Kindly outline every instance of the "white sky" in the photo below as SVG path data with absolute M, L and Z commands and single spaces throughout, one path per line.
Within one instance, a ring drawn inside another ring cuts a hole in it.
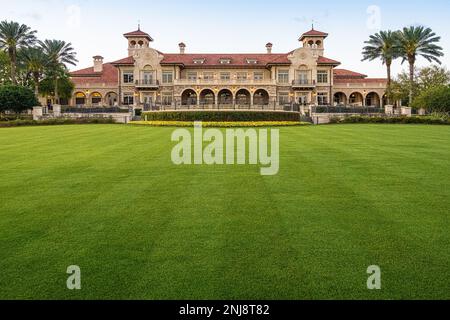
M 178 52 L 178 43 L 182 41 L 187 44 L 187 52 L 218 52 L 229 53 L 252 52 L 265 52 L 265 44 L 270 41 L 274 44 L 274 52 L 288 52 L 300 46 L 297 40 L 302 33 L 309 30 L 314 19 L 317 29 L 331 34 L 325 44 L 325 56 L 342 62 L 341 67 L 368 74 L 373 77 L 385 77 L 385 68 L 378 62 L 361 62 L 361 50 L 369 35 L 381 29 L 394 29 L 413 24 L 422 24 L 430 27 L 443 38 L 441 44 L 446 55 L 442 60 L 445 66 L 450 66 L 450 57 L 447 53 L 450 46 L 450 0 L 422 0 L 338 1 L 324 0 L 315 5 L 309 1 L 291 0 L 264 1 L 248 0 L 219 0 L 149 0 L 108 1 L 104 0 L 0 0 L 0 20 L 12 20 L 24 23 L 37 30 L 40 38 L 60 39 L 72 43 L 78 54 L 79 64 L 75 69 L 92 66 L 92 56 L 99 54 L 105 57 L 105 61 L 112 61 L 127 57 L 127 44 L 122 34 L 137 29 L 137 22 L 141 21 L 142 29 L 150 34 L 155 40 L 152 46 L 163 52 Z M 394 72 L 399 72 L 403 67 L 398 60 L 394 66 Z M 420 58 L 418 66 L 428 65 L 426 61 Z

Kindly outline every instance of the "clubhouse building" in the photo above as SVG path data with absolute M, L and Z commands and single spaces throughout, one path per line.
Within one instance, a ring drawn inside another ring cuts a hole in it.
M 95 56 L 92 67 L 70 73 L 76 88 L 72 98 L 63 104 L 81 107 L 126 106 L 144 110 L 189 108 L 190 109 L 260 109 L 269 108 L 282 109 L 286 104 L 367 107 L 384 107 L 387 79 L 369 78 L 363 74 L 338 68 L 341 62 L 325 57 L 325 45 L 328 34 L 313 29 L 300 36 L 301 47 L 287 53 L 272 53 L 272 43 L 266 43 L 265 53 L 249 54 L 189 54 L 185 43 L 179 43 L 179 53 L 163 53 L 151 47 L 153 40 L 151 36 L 139 29 L 124 35 L 128 42 L 128 55 L 121 60 L 105 63 L 102 56 Z

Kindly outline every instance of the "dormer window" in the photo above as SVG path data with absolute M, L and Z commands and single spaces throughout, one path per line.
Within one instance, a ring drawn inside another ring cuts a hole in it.
M 231 64 L 231 59 L 227 58 L 222 58 L 219 60 L 220 64 Z
M 255 59 L 247 59 L 247 64 L 256 64 L 259 62 Z
M 202 58 L 200 59 L 193 59 L 193 63 L 196 64 L 204 64 L 205 60 L 206 59 Z

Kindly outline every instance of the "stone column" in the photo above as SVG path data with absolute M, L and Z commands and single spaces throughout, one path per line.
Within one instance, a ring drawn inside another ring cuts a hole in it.
M 385 108 L 385 114 L 389 115 L 393 115 L 394 113 L 394 106 L 392 105 L 386 105 Z
M 43 108 L 39 106 L 37 107 L 33 107 L 33 120 L 40 120 L 43 115 Z
M 411 117 L 412 115 L 412 108 L 408 107 L 401 107 L 401 115 L 408 116 L 406 117 Z
M 61 109 L 61 105 L 55 104 L 53 107 L 53 113 L 55 117 L 60 117 L 62 113 Z

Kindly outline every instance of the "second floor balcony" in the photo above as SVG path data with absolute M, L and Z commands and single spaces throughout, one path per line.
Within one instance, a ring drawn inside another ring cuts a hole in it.
M 152 79 L 144 79 L 142 80 L 137 80 L 135 81 L 135 85 L 137 89 L 148 90 L 153 90 L 158 89 L 160 85 L 158 80 Z
M 292 81 L 292 87 L 295 89 L 314 89 L 316 86 L 316 82 L 315 80 L 305 79 L 297 79 Z

